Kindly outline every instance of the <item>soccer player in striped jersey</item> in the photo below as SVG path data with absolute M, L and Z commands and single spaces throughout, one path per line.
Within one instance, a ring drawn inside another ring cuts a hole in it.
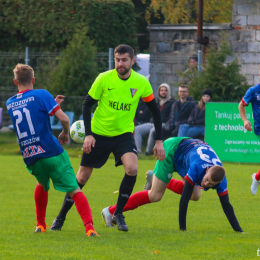
M 115 48 L 114 54 L 115 58 L 115 69 L 100 74 L 96 79 L 87 95 L 83 104 L 83 116 L 86 135 L 83 146 L 83 153 L 81 163 L 77 175 L 77 180 L 82 189 L 90 177 L 94 168 L 101 168 L 106 162 L 110 154 L 113 153 L 115 157 L 115 166 L 123 165 L 125 172 L 123 179 L 120 186 L 117 204 L 113 217 L 119 231 L 128 231 L 128 227 L 125 222 L 122 212 L 131 194 L 135 184 L 138 169 L 137 150 L 133 136 L 134 126 L 134 119 L 139 100 L 141 97 L 153 114 L 156 133 L 156 140 L 154 148 L 154 153 L 160 161 L 164 159 L 165 155 L 164 149 L 162 143 L 162 125 L 160 111 L 154 97 L 152 88 L 148 80 L 143 76 L 131 69 L 135 61 L 133 49 L 127 45 L 120 45 Z M 68 212 L 74 203 L 67 194 L 59 214 L 54 221 L 50 230 L 61 230 Z M 90 108 L 98 101 L 98 105 L 91 122 L 91 113 Z
M 165 150 L 165 160 L 157 162 L 153 171 L 154 175 L 152 181 L 151 189 L 134 193 L 129 199 L 123 211 L 133 210 L 140 206 L 151 203 L 160 201 L 165 193 L 166 187 L 176 193 L 181 194 L 179 209 L 179 222 L 180 230 L 186 230 L 186 215 L 189 201 L 192 200 L 196 201 L 200 199 L 202 189 L 206 191 L 211 188 L 216 190 L 220 200 L 223 210 L 233 229 L 239 232 L 243 232 L 237 220 L 232 206 L 229 201 L 225 171 L 220 160 L 212 148 L 204 142 L 198 139 L 191 139 L 187 137 L 173 137 L 168 139 L 163 143 Z M 113 215 L 116 205 L 103 209 L 106 226 L 111 226 L 115 223 L 111 217 Z M 172 172 L 176 172 L 182 177 L 183 181 L 172 179 Z

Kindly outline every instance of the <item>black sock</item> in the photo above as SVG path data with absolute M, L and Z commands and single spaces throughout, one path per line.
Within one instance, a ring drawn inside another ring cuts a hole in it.
M 115 211 L 114 215 L 121 214 L 122 214 L 124 206 L 126 205 L 129 198 L 133 190 L 136 181 L 136 177 L 138 176 L 130 176 L 126 174 L 125 175 L 120 186 L 119 193 L 116 210 Z
M 70 210 L 74 203 L 73 199 L 70 197 L 68 193 L 65 196 L 63 204 L 61 209 L 57 217 L 58 219 L 62 219 L 65 220 L 66 218 L 66 216 L 69 210 Z M 84 185 L 80 184 L 77 180 L 78 186 L 79 184 L 80 189 L 82 189 Z

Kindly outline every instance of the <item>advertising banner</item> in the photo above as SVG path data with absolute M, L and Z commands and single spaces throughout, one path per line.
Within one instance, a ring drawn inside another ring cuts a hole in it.
M 205 131 L 205 141 L 214 149 L 221 161 L 257 163 L 260 163 L 260 136 L 255 135 L 253 130 L 253 132 L 247 131 L 244 127 L 244 125 L 238 110 L 238 103 L 215 103 L 211 102 L 206 104 L 206 116 L 205 120 L 206 124 Z M 252 109 L 251 104 L 246 108 L 247 119 L 251 122 L 253 128 L 254 124 Z

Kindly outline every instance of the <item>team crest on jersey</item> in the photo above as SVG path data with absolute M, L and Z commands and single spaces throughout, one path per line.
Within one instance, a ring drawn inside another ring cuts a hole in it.
M 138 89 L 136 89 L 130 88 L 131 93 L 132 97 L 133 98 L 136 93 Z
M 22 94 L 17 94 L 17 99 L 20 98 L 22 98 Z

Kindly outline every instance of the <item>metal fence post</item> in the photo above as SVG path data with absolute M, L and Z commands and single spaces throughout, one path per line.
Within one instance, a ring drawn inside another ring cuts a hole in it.
M 109 70 L 112 70 L 114 68 L 113 63 L 113 57 L 114 59 L 113 54 L 113 48 L 109 48 L 109 61 L 108 59 L 109 66 Z
M 29 60 L 30 62 L 29 55 L 29 47 L 25 47 L 25 64 L 28 65 L 29 65 Z
M 200 50 L 198 50 L 198 71 L 201 72 L 202 70 L 202 51 Z

